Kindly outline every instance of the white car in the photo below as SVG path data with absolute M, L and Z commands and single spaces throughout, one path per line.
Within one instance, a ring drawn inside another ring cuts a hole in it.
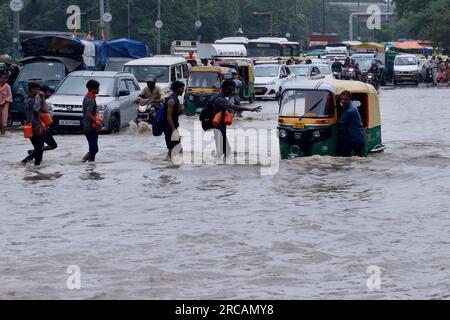
M 291 80 L 297 80 L 295 81 L 304 80 L 317 80 L 325 78 L 325 76 L 321 73 L 320 68 L 323 67 L 328 67 L 327 65 L 323 65 L 303 64 L 299 64 L 297 65 L 293 65 L 289 66 L 290 71 L 295 75 L 293 79 Z
M 330 66 L 331 65 L 321 63 L 316 65 L 319 70 L 321 75 L 322 75 L 327 79 L 334 79 L 332 70 Z
M 269 64 L 265 65 L 259 65 L 255 66 L 254 70 L 255 76 L 255 95 L 257 99 L 276 99 L 277 94 L 281 89 L 284 83 L 293 79 L 295 75 L 292 73 L 286 65 L 280 65 Z

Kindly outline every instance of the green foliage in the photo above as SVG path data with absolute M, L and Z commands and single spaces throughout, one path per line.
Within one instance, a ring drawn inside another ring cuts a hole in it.
M 11 28 L 12 30 L 11 16 L 9 8 L 7 4 L 2 4 L 4 5 L 0 5 L 0 25 L 2 28 L 0 39 L 0 54 L 4 53 L 8 53 L 12 41 Z

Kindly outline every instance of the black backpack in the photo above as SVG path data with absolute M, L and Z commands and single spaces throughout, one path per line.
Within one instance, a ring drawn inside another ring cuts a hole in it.
M 202 111 L 200 114 L 200 119 L 204 131 L 207 131 L 215 128 L 212 123 L 216 114 L 215 115 L 214 109 L 214 105 L 219 95 L 214 95 L 209 101 L 207 105 Z

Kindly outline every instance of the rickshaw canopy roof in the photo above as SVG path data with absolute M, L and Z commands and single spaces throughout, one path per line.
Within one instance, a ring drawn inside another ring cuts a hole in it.
M 230 68 L 224 67 L 219 67 L 213 66 L 215 67 L 209 67 L 206 66 L 202 67 L 195 67 L 191 68 L 190 72 L 205 72 L 222 74 L 226 74 L 231 72 Z
M 293 81 L 288 83 L 283 87 L 283 91 L 288 90 L 321 90 L 328 91 L 336 95 L 340 95 L 342 92 L 347 90 L 353 93 L 357 93 L 378 94 L 377 90 L 371 85 L 362 82 L 356 81 L 335 80 L 331 79 L 322 80 L 316 81 L 304 80 L 306 81 Z

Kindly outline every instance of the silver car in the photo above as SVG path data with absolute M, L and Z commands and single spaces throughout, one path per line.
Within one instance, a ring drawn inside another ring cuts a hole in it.
M 325 75 L 322 74 L 318 66 L 313 64 L 299 64 L 297 65 L 291 65 L 290 64 L 289 69 L 295 76 L 294 81 L 303 80 L 317 80 L 325 78 Z
M 116 133 L 136 119 L 137 115 L 137 99 L 141 92 L 138 82 L 133 74 L 121 72 L 106 72 L 76 71 L 67 76 L 55 91 L 54 95 L 47 100 L 50 112 L 52 113 L 54 122 L 54 129 L 56 132 L 75 131 L 82 131 L 83 110 L 82 106 L 84 98 L 87 93 L 86 85 L 89 80 L 97 80 L 100 84 L 100 91 L 97 97 L 98 113 L 104 117 L 105 128 L 102 130 L 108 133 Z

